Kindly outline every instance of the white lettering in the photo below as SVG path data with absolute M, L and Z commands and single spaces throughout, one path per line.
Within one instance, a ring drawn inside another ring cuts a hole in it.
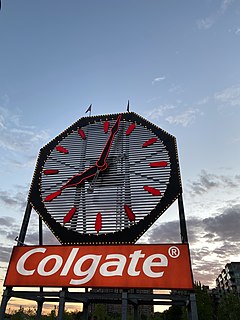
M 143 264 L 143 272 L 149 277 L 153 278 L 162 277 L 164 273 L 164 271 L 158 272 L 154 272 L 150 269 L 153 267 L 167 267 L 168 265 L 168 260 L 166 256 L 162 254 L 154 254 L 146 258 L 146 259 Z M 160 260 L 159 262 L 155 261 L 152 260 L 158 259 Z
M 86 276 L 85 278 L 78 280 L 80 279 L 71 279 L 70 284 L 78 285 L 81 284 L 88 282 L 90 280 L 91 280 L 95 273 L 102 256 L 103 255 L 92 255 L 88 254 L 90 255 L 85 255 L 79 259 L 76 263 L 74 267 L 74 274 L 77 276 Z M 88 260 L 92 260 L 93 261 L 91 265 L 87 270 L 83 271 L 81 269 L 84 262 Z
M 107 255 L 106 259 L 117 259 L 117 261 L 111 261 L 103 263 L 100 268 L 100 274 L 106 277 L 115 276 L 122 276 L 123 272 L 126 262 L 126 258 L 124 255 L 118 254 L 110 254 L 108 255 Z M 108 268 L 113 267 L 117 267 L 113 270 L 108 270 Z
M 145 254 L 141 254 L 142 250 L 137 250 L 139 251 L 134 251 L 134 253 L 129 255 L 129 256 L 131 259 L 128 269 L 128 274 L 131 276 L 138 276 L 140 273 L 140 271 L 136 271 L 136 269 L 138 262 L 140 258 L 144 258 L 145 256 Z
M 64 266 L 64 267 L 61 272 L 60 276 L 66 276 L 68 273 L 77 254 L 79 250 L 79 248 L 73 248 L 71 251 L 71 252 Z
M 100 279 L 104 282 L 104 278 L 110 278 L 123 277 L 123 283 L 132 277 L 138 277 L 146 280 L 152 278 L 159 278 L 163 276 L 166 268 L 169 265 L 168 256 L 160 253 L 156 253 L 151 255 L 146 254 L 144 249 L 134 250 L 134 248 L 130 251 L 125 252 L 124 250 L 119 253 L 115 249 L 104 254 L 84 254 L 86 251 L 81 252 L 81 248 L 72 246 L 67 255 L 62 256 L 61 251 L 57 251 L 58 254 L 51 254 L 55 252 L 51 249 L 40 247 L 36 247 L 24 253 L 18 260 L 14 269 L 21 275 L 26 276 L 34 276 L 38 279 L 45 277 L 43 281 L 47 282 L 46 277 L 50 277 L 56 274 L 60 274 L 59 282 L 67 282 L 68 285 L 79 286 L 86 284 L 94 278 L 94 283 Z M 32 266 L 31 261 L 37 261 Z
M 32 275 L 35 271 L 35 269 L 30 270 L 26 270 L 25 267 L 25 263 L 28 258 L 32 255 L 39 252 L 43 253 L 47 250 L 44 248 L 37 248 L 29 251 L 22 255 L 22 257 L 18 260 L 16 268 L 19 274 L 27 276 Z
M 50 255 L 46 257 L 39 263 L 39 265 L 37 270 L 39 274 L 39 275 L 44 276 L 48 276 L 52 275 L 58 271 L 61 268 L 63 260 L 61 256 L 57 255 Z M 45 271 L 45 267 L 48 262 L 53 259 L 55 260 L 55 263 L 52 269 L 48 271 Z

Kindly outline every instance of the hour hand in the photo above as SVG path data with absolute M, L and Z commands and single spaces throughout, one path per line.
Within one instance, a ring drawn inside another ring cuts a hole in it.
M 95 165 L 87 169 L 81 173 L 75 175 L 71 178 L 58 190 L 53 193 L 52 193 L 45 197 L 44 201 L 47 202 L 49 202 L 61 195 L 62 191 L 67 188 L 76 186 L 80 184 L 86 180 L 92 177 L 97 173 L 98 169 L 99 168 Z
M 99 158 L 96 162 L 96 166 L 102 171 L 106 169 L 107 167 L 107 163 L 106 161 L 108 157 L 115 135 L 118 131 L 119 130 L 120 122 L 122 115 L 120 114 L 117 119 L 115 123 L 111 129 L 111 131 L 107 141 L 105 145 Z

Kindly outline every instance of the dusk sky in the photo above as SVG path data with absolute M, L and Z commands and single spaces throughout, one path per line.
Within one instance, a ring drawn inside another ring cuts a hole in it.
M 10 255 L 20 228 L 26 205 L 26 201 L 39 149 L 49 141 L 85 114 L 86 109 L 92 103 L 92 115 L 125 112 L 128 99 L 130 103 L 130 109 L 173 135 L 177 138 L 186 215 L 194 276 L 195 280 L 214 288 L 216 278 L 227 262 L 240 261 L 240 89 L 240 2 L 236 0 L 147 0 L 131 0 L 127 1 L 105 0 L 98 1 L 60 0 L 3 0 L 0 15 L 0 175 L 0 294 L 2 294 L 2 285 Z M 177 204 L 174 204 L 138 242 L 151 243 L 180 242 Z M 26 244 L 37 244 L 37 215 L 33 212 L 26 240 Z M 46 244 L 53 243 L 53 235 L 44 227 Z M 16 302 L 12 298 L 10 306 Z

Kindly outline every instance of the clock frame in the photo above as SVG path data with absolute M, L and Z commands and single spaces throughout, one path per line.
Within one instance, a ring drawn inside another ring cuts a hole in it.
M 175 137 L 165 131 L 134 112 L 125 112 L 127 113 L 90 116 L 81 118 L 52 140 L 40 150 L 29 194 L 29 202 L 59 241 L 64 244 L 134 244 L 179 196 L 182 192 L 176 141 Z M 50 196 L 55 193 L 73 177 L 78 176 L 90 167 L 95 165 L 104 149 L 113 127 L 120 118 L 119 127 L 113 139 L 109 154 L 106 160 L 108 167 L 77 185 L 66 188 L 57 196 L 50 201 L 45 200 Z

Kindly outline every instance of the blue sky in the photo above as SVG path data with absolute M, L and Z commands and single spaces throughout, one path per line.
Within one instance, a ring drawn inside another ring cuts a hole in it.
M 0 172 L 1 179 L 0 192 L 0 278 L 3 279 L 15 237 L 18 233 L 25 208 L 27 195 L 39 149 L 60 132 L 84 115 L 88 105 L 93 104 L 92 115 L 125 111 L 128 99 L 132 110 L 153 122 L 177 138 L 184 192 L 185 213 L 187 218 L 195 279 L 214 287 L 214 280 L 227 262 L 240 260 L 240 198 L 239 194 L 240 176 L 240 135 L 239 131 L 240 99 L 240 3 L 236 0 L 218 0 L 122 1 L 34 0 L 3 0 L 0 15 Z M 179 241 L 177 205 L 173 205 L 141 240 L 151 242 Z M 25 241 L 32 243 L 37 240 L 34 227 Z M 32 226 L 37 225 L 37 219 L 33 217 Z M 46 241 L 52 236 L 46 233 Z

